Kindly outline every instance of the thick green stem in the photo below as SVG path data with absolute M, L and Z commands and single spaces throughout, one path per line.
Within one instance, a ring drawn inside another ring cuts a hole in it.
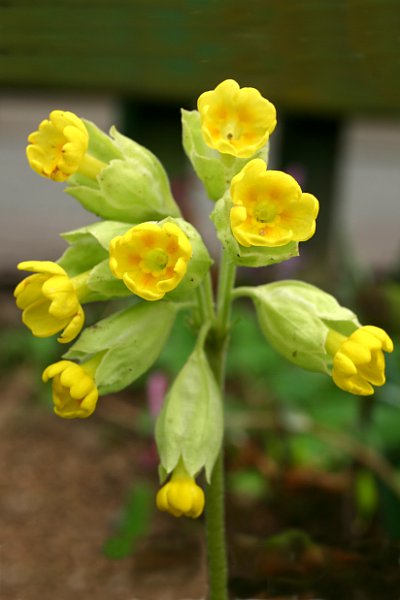
M 228 596 L 227 583 L 227 561 L 225 531 L 224 473 L 223 447 L 221 450 L 213 470 L 211 482 L 206 491 L 206 530 L 209 582 L 209 600 L 227 600 Z M 210 365 L 220 386 L 222 398 L 224 393 L 225 375 L 225 366 L 230 324 L 231 300 L 231 293 L 235 278 L 236 268 L 223 254 L 220 266 L 219 281 L 217 296 L 217 311 L 215 324 L 210 337 L 210 343 L 207 351 Z

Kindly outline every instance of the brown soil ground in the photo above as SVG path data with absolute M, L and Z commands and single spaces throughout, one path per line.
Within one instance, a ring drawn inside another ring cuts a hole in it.
M 157 490 L 156 467 L 149 469 L 142 457 L 149 456 L 149 442 L 116 430 L 107 421 L 108 414 L 121 414 L 121 399 L 107 397 L 106 415 L 98 414 L 85 421 L 64 421 L 36 406 L 31 399 L 32 378 L 29 371 L 19 370 L 2 384 L 0 411 L 0 511 L 1 517 L 0 600 L 178 600 L 203 598 L 205 591 L 204 551 L 201 542 L 202 523 L 174 519 L 164 514 L 154 513 L 152 530 L 141 542 L 135 557 L 111 560 L 104 556 L 102 549 L 105 540 L 114 533 L 124 502 L 135 478 L 146 478 Z

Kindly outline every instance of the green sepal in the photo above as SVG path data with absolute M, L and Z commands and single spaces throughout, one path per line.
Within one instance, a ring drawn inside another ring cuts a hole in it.
M 107 163 L 114 159 L 122 158 L 123 154 L 116 143 L 105 133 L 92 122 L 87 120 L 83 120 L 89 134 L 89 141 L 88 154 L 89 154 L 102 161 Z
M 215 201 L 222 197 L 229 186 L 233 176 L 237 174 L 251 158 L 262 158 L 267 164 L 268 158 L 269 147 L 268 143 L 259 151 L 250 158 L 239 158 L 226 154 L 222 154 L 208 146 L 205 142 L 202 134 L 201 127 L 200 115 L 197 110 L 189 111 L 182 109 L 182 123 L 183 145 L 186 154 L 191 162 L 196 173 L 203 184 L 208 196 L 211 200 Z
M 124 222 L 112 221 L 107 220 L 105 221 L 99 221 L 84 227 L 61 234 L 61 237 L 66 240 L 70 244 L 79 244 L 84 239 L 89 237 L 93 239 L 104 249 L 108 252 L 110 241 L 118 235 L 122 235 L 134 225 L 133 223 L 128 224 Z
M 150 303 L 146 302 L 141 302 L 126 309 L 116 313 L 100 321 L 93 326 L 85 329 L 77 340 L 63 357 L 67 359 L 73 359 L 85 362 L 99 353 L 103 354 L 95 375 L 95 381 L 101 395 L 121 390 L 129 385 L 149 369 L 159 356 L 167 340 L 174 322 L 179 305 L 167 302 Z
M 117 279 L 112 273 L 109 266 L 109 257 L 98 264 L 91 270 L 86 284 L 89 289 L 96 294 L 96 299 L 100 299 L 105 300 L 114 297 L 126 297 L 132 295 L 132 294 L 125 285 L 122 280 Z
M 332 329 L 343 335 L 348 336 L 360 325 L 356 316 L 351 310 L 341 306 L 333 296 L 312 285 L 297 280 L 286 280 L 255 287 L 238 288 L 241 293 L 250 297 L 254 302 L 260 327 L 265 337 L 270 344 L 289 361 L 307 370 L 326 373 L 330 373 L 332 360 L 325 347 L 328 331 Z
M 168 217 L 159 223 L 161 226 L 163 223 L 170 222 L 175 224 L 187 235 L 192 247 L 192 256 L 188 264 L 187 271 L 183 279 L 177 287 L 166 295 L 166 298 L 174 300 L 181 300 L 190 296 L 196 288 L 200 285 L 211 266 L 213 262 L 199 232 L 188 222 L 180 218 L 176 218 Z
M 169 215 L 180 216 L 180 211 L 172 196 L 167 175 L 159 160 L 147 149 L 119 133 L 113 126 L 110 131 L 112 139 L 96 128 L 96 149 L 100 148 L 97 153 L 93 151 L 94 156 L 101 158 L 108 164 L 97 176 L 96 180 L 92 180 L 84 176 L 77 174 L 69 178 L 66 192 L 77 199 L 85 209 L 105 219 L 134 223 L 150 220 L 158 220 Z M 101 157 L 101 150 L 105 156 Z
M 211 215 L 211 219 L 214 223 L 218 237 L 222 245 L 232 262 L 240 266 L 253 267 L 261 267 L 279 263 L 290 259 L 299 255 L 298 246 L 298 242 L 291 242 L 283 246 L 277 247 L 265 247 L 257 246 L 245 247 L 240 244 L 233 235 L 230 224 L 230 211 L 233 206 L 229 189 L 224 196 L 217 202 Z
M 129 292 L 123 284 L 113 276 L 109 268 L 108 261 L 109 254 L 108 250 L 111 239 L 126 232 L 132 224 L 108 221 L 103 221 L 91 224 L 82 228 L 61 234 L 61 235 L 70 245 L 57 263 L 64 268 L 70 277 L 78 275 L 86 271 L 91 271 L 87 284 L 92 293 L 86 301 L 101 300 L 107 299 L 113 296 L 128 296 Z
M 177 376 L 167 395 L 157 421 L 155 436 L 161 463 L 160 472 L 161 479 L 165 478 L 166 473 L 171 473 L 181 459 L 189 475 L 193 477 L 204 467 L 208 483 L 222 443 L 223 431 L 223 424 L 222 401 L 219 388 L 208 362 L 204 349 L 198 344 Z

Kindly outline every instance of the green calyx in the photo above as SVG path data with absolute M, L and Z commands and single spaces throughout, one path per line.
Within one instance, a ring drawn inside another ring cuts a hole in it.
M 233 176 L 237 174 L 250 159 L 255 158 L 261 158 L 267 162 L 269 148 L 268 143 L 258 152 L 254 156 L 245 159 L 219 153 L 208 146 L 205 142 L 202 134 L 200 116 L 198 110 L 190 111 L 182 110 L 183 146 L 186 154 L 191 162 L 196 173 L 203 184 L 208 196 L 211 200 L 215 201 L 222 197 L 229 186 Z
M 179 216 L 180 212 L 172 196 L 167 175 L 159 160 L 147 149 L 119 133 L 114 126 L 110 131 L 111 138 L 99 130 L 95 125 L 84 122 L 89 132 L 90 142 L 89 146 L 94 157 L 102 160 L 108 164 L 97 176 L 96 181 L 78 174 L 69 178 L 66 192 L 74 197 L 88 210 L 105 219 L 116 220 L 131 223 L 162 219 L 168 215 Z
M 156 440 L 160 458 L 162 478 L 166 477 L 178 464 L 181 459 L 190 476 L 194 476 L 204 467 L 207 480 L 210 481 L 211 474 L 222 443 L 223 433 L 223 424 L 222 401 L 220 391 L 205 354 L 201 338 L 173 383 L 167 395 L 156 425 Z
M 350 335 L 359 325 L 356 315 L 348 309 L 339 305 L 334 297 L 314 286 L 303 282 L 292 280 L 286 280 L 251 288 L 239 288 L 234 292 L 235 296 L 248 296 L 253 300 L 261 330 L 268 342 L 289 361 L 304 369 L 312 371 L 330 373 L 332 358 L 326 347 L 328 333 L 333 330 L 342 336 Z

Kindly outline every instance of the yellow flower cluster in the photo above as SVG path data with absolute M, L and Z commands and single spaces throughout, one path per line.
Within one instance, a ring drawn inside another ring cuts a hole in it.
M 255 246 L 276 247 L 284 245 L 292 241 L 298 242 L 308 240 L 314 234 L 319 206 L 317 199 L 312 194 L 304 193 L 293 177 L 285 173 L 277 171 L 267 171 L 265 162 L 260 159 L 253 159 L 232 179 L 230 191 L 233 205 L 230 212 L 231 229 L 234 236 L 241 245 L 246 247 Z
M 159 490 L 156 500 L 157 507 L 159 510 L 168 512 L 175 517 L 179 517 L 183 515 L 193 518 L 198 518 L 202 513 L 204 509 L 205 499 L 203 490 L 197 485 L 194 479 L 186 471 L 181 465 L 174 471 L 170 480 Z
M 91 415 L 95 410 L 99 394 L 94 379 L 95 368 L 99 362 L 97 358 L 93 361 L 89 361 L 80 365 L 67 360 L 62 360 L 47 367 L 43 373 L 42 378 L 44 382 L 52 380 L 52 391 L 54 407 L 54 412 L 59 416 L 65 418 L 85 418 Z
M 84 325 L 84 313 L 80 303 L 79 298 L 84 288 L 82 284 L 82 277 L 70 279 L 64 269 L 54 262 L 46 261 L 27 261 L 19 264 L 18 269 L 32 271 L 36 274 L 28 276 L 18 284 L 14 292 L 17 306 L 23 311 L 22 316 L 23 323 L 38 337 L 47 337 L 62 331 L 61 336 L 57 339 L 62 343 L 68 343 L 78 335 Z
M 270 135 L 274 130 L 276 125 L 276 111 L 274 105 L 262 96 L 258 90 L 250 87 L 240 88 L 236 81 L 229 79 L 219 84 L 214 90 L 205 92 L 199 97 L 197 105 L 200 114 L 203 137 L 208 146 L 220 152 L 232 155 L 241 158 L 247 158 L 252 156 L 267 143 Z
M 383 329 L 373 326 L 363 326 L 356 330 L 348 338 L 335 332 L 329 332 L 327 342 L 327 351 L 333 355 L 333 363 L 332 376 L 333 380 L 338 387 L 353 394 L 360 395 L 370 395 L 374 393 L 374 386 L 382 386 L 385 382 L 385 360 L 383 352 L 393 352 L 393 343 L 391 339 Z
M 130 291 L 146 300 L 153 301 L 162 299 L 166 293 L 176 288 L 182 280 L 186 273 L 188 263 L 192 255 L 192 248 L 189 240 L 183 231 L 176 224 L 167 222 L 161 225 L 151 222 L 135 226 L 122 236 L 115 237 L 110 243 L 110 268 L 115 277 L 122 279 Z

